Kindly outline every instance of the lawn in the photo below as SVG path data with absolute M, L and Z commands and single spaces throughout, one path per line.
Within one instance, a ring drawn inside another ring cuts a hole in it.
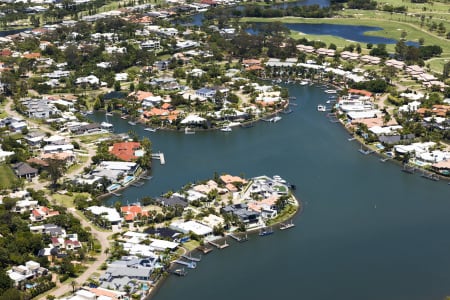
M 90 198 L 90 194 L 88 193 L 74 193 L 71 195 L 55 193 L 55 194 L 52 195 L 53 199 L 59 204 L 65 207 L 74 207 L 74 201 L 73 203 L 74 198 L 78 195 L 83 195 L 89 198 Z
M 5 164 L 0 164 L 0 189 L 2 190 L 6 189 L 10 189 L 17 186 L 19 184 L 19 180 L 14 173 L 10 166 L 9 166 Z

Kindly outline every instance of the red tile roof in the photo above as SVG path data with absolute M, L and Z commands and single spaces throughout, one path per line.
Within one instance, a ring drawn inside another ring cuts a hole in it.
M 141 145 L 139 142 L 123 142 L 119 143 L 115 143 L 110 151 L 111 154 L 124 161 L 131 161 L 137 159 L 137 156 L 135 156 L 135 150 L 136 150 L 140 149 Z
M 357 94 L 369 97 L 372 97 L 373 95 L 374 94 L 370 92 L 365 90 L 351 89 L 350 90 L 349 88 L 348 93 L 355 94 Z

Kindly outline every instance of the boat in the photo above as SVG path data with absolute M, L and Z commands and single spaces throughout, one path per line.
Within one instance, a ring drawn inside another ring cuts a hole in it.
M 280 230 L 285 230 L 290 228 L 295 227 L 295 224 L 293 224 L 292 219 L 290 223 L 286 223 L 284 224 L 283 222 L 280 226 Z
M 195 131 L 193 130 L 189 127 L 185 127 L 185 134 L 195 134 Z
M 136 125 L 136 122 L 132 121 L 128 121 L 128 124 L 133 126 Z
M 87 116 L 88 115 L 92 115 L 93 113 L 93 112 L 91 109 L 90 111 L 86 111 Z
M 146 131 L 152 132 L 156 132 L 157 129 L 149 127 L 147 127 L 143 129 Z
M 108 131 L 112 131 L 113 129 L 113 124 L 103 121 L 105 122 L 103 122 L 100 124 L 101 128 Z
M 259 235 L 260 236 L 265 236 L 273 234 L 273 232 L 272 228 L 264 228 L 260 230 Z
M 308 81 L 304 80 L 300 82 L 300 85 L 307 85 L 310 83 Z
M 325 93 L 330 94 L 336 94 L 337 92 L 337 90 L 325 90 Z
M 317 106 L 317 110 L 323 112 L 325 112 L 327 109 L 325 105 L 320 104 Z
M 127 116 L 121 116 L 121 119 L 126 120 L 127 118 Z
M 279 176 L 278 175 L 274 175 L 273 178 L 273 180 L 284 184 L 286 183 L 286 180 L 285 180 Z
M 108 116 L 113 116 L 113 113 L 109 112 L 106 112 L 105 115 Z
M 229 126 L 225 126 L 221 128 L 220 127 L 220 131 L 227 132 L 231 132 L 232 130 L 233 129 Z
M 283 118 L 279 116 L 276 116 L 271 118 L 270 117 L 269 122 L 275 123 L 281 120 Z

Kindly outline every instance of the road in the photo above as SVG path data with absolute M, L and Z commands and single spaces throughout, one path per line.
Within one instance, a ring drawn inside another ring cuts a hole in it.
M 77 286 L 81 285 L 89 279 L 94 273 L 98 271 L 102 264 L 106 262 L 108 255 L 105 251 L 105 249 L 109 249 L 111 247 L 110 240 L 107 238 L 113 233 L 107 232 L 99 231 L 85 220 L 79 216 L 74 208 L 69 208 L 68 211 L 75 217 L 80 220 L 82 225 L 84 228 L 89 227 L 91 228 L 91 232 L 94 238 L 98 240 L 101 245 L 101 253 L 93 263 L 89 265 L 87 269 L 78 278 L 74 279 L 77 283 Z M 58 298 L 72 291 L 72 287 L 71 280 L 66 280 L 68 281 L 60 285 L 55 289 L 49 293 L 46 293 L 37 299 L 46 299 L 47 295 L 52 295 Z
M 92 264 L 90 264 L 86 270 L 77 278 L 75 280 L 78 284 L 82 284 L 88 280 L 94 273 L 98 271 L 102 264 L 106 262 L 108 256 L 104 249 L 110 248 L 111 245 L 108 237 L 113 233 L 100 231 L 86 221 L 86 220 L 79 216 L 75 208 L 68 208 L 68 210 L 73 216 L 79 220 L 84 228 L 90 227 L 90 231 L 94 238 L 98 240 L 101 246 L 101 253 Z M 67 282 L 60 284 L 52 291 L 37 298 L 40 299 L 46 299 L 47 295 L 52 295 L 58 298 L 72 291 L 72 287 L 71 280 L 67 280 Z M 82 145 L 82 146 L 86 146 L 88 159 L 82 163 L 80 167 L 72 172 L 69 176 L 73 177 L 83 172 L 84 168 L 90 165 L 92 161 L 92 157 L 97 153 L 94 145 Z M 51 135 L 57 135 L 55 131 L 36 122 L 28 119 L 27 121 L 30 126 L 28 127 L 35 127 Z M 11 98 L 5 106 L 5 111 L 10 117 L 24 118 L 19 113 L 12 109 L 13 102 Z M 28 187 L 30 187 L 36 190 L 41 190 L 45 189 L 45 182 L 40 182 L 36 179 L 32 181 Z M 72 138 L 71 141 L 77 141 L 81 146 L 80 139 Z M 51 195 L 48 195 L 51 201 Z

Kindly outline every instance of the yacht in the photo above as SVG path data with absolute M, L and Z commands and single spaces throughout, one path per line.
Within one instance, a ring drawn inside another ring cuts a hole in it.
M 308 85 L 309 83 L 309 81 L 305 80 L 304 80 L 300 82 L 300 85 Z
M 105 122 L 103 122 L 100 124 L 101 128 L 108 131 L 112 131 L 113 129 L 113 124 L 109 123 L 104 121 Z
M 323 112 L 327 111 L 326 110 L 326 106 L 321 104 L 320 103 L 317 107 L 317 110 Z
M 330 94 L 335 94 L 338 92 L 335 90 L 325 90 L 325 93 Z
M 156 132 L 157 129 L 149 127 L 147 127 L 143 129 L 146 131 L 152 132 Z
M 111 112 L 106 112 L 105 115 L 108 116 L 113 116 L 113 113 Z
M 275 123 L 281 120 L 283 118 L 279 116 L 274 116 L 276 117 L 272 117 L 272 118 L 268 120 L 271 122 Z
M 195 134 L 195 131 L 193 130 L 189 127 L 185 127 L 185 134 Z
M 233 129 L 229 126 L 225 126 L 221 128 L 220 127 L 220 131 L 227 132 L 231 132 L 232 130 Z

